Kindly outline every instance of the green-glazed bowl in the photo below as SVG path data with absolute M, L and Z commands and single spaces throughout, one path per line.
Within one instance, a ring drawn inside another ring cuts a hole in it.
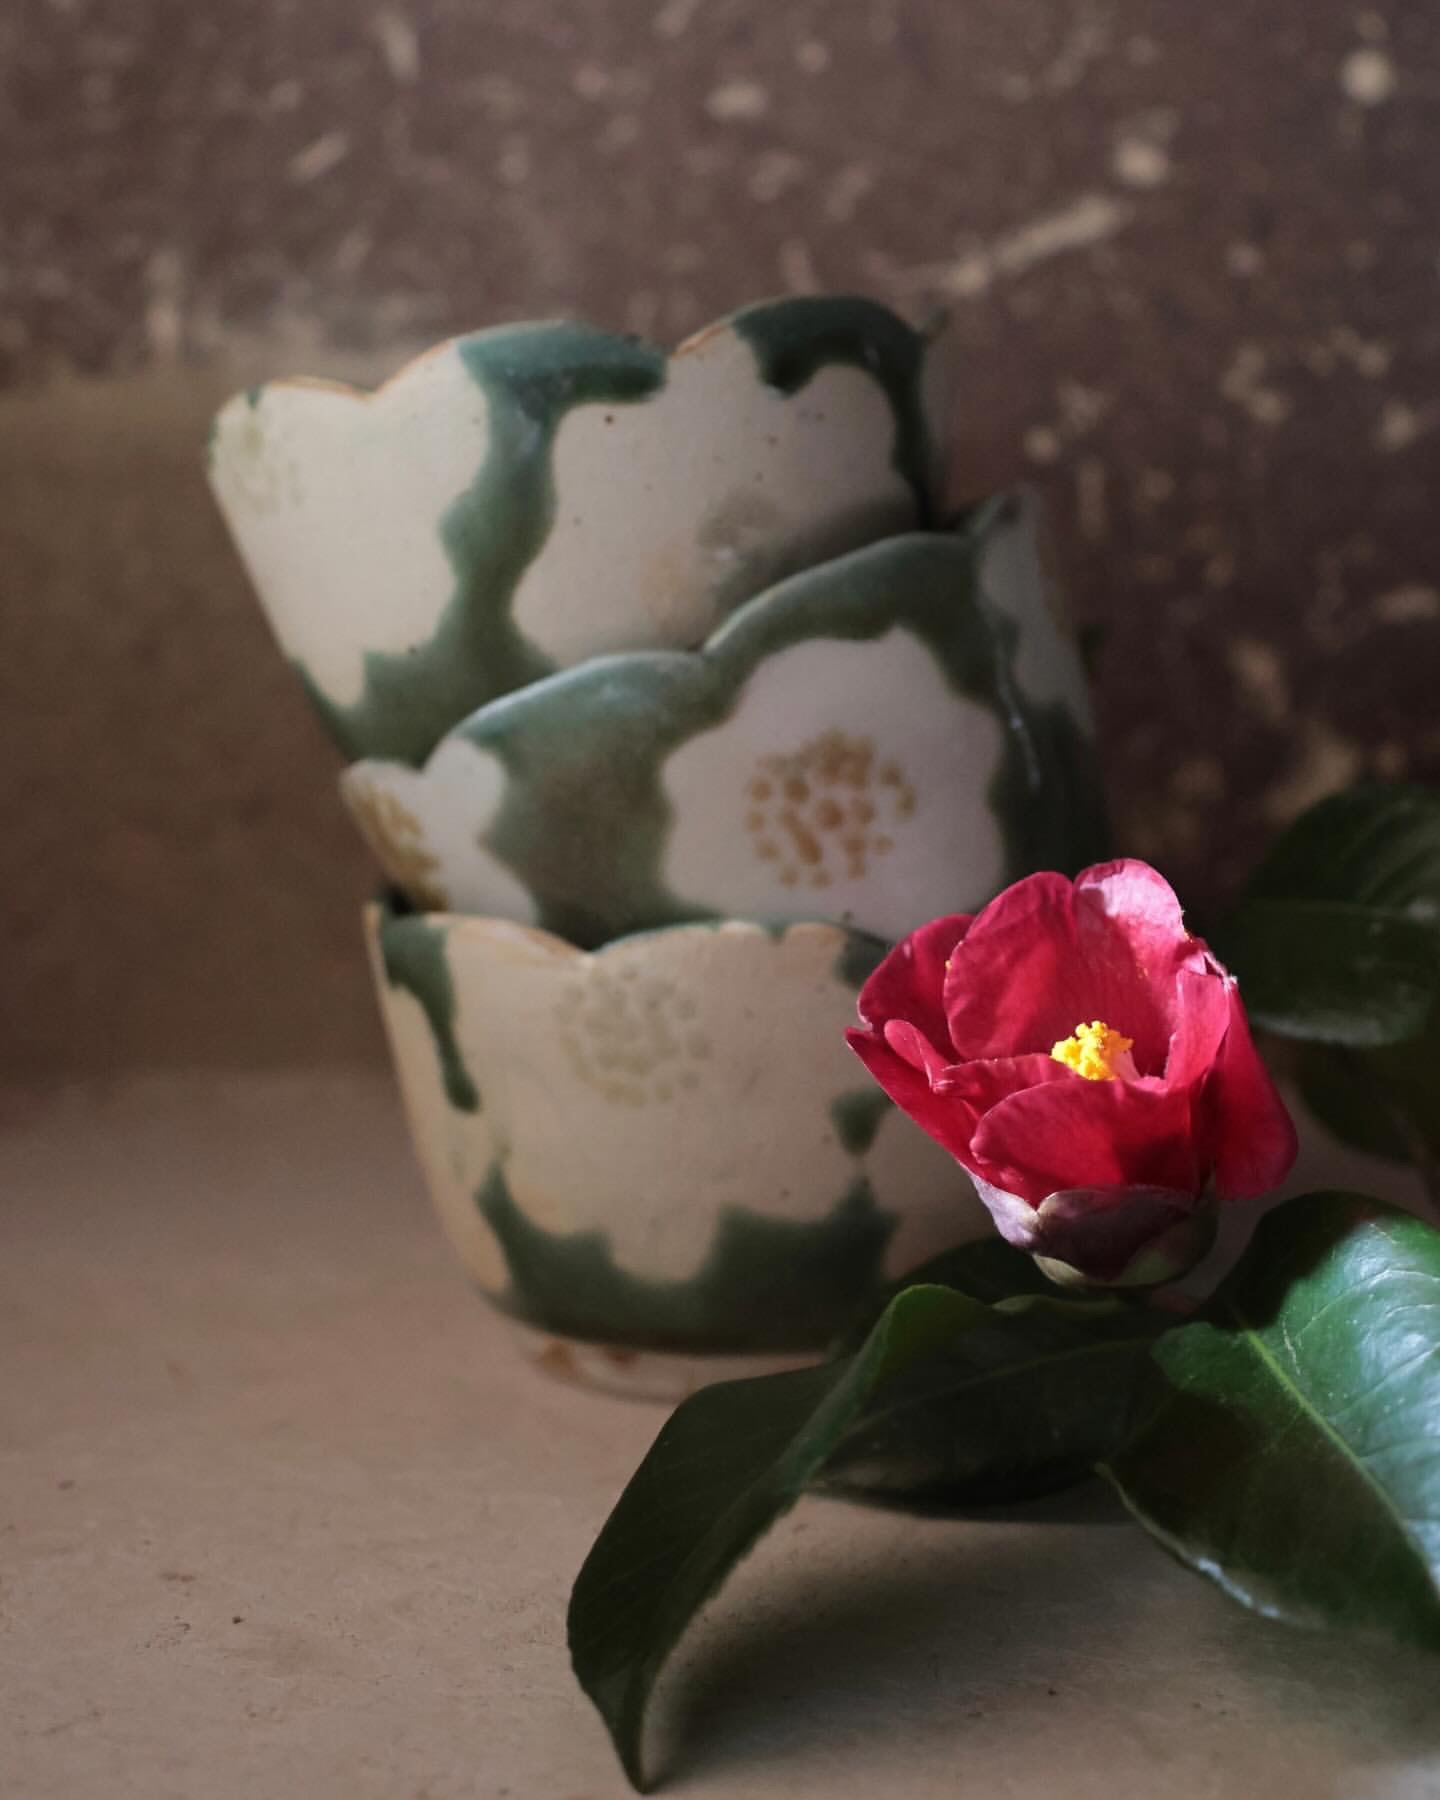
M 342 778 L 345 797 L 390 878 L 416 907 L 501 916 L 539 925 L 587 948 L 639 929 L 703 918 L 827 919 L 892 940 L 939 913 L 976 909 L 1008 882 L 1043 866 L 1075 871 L 1105 852 L 1084 671 L 1042 566 L 1039 509 L 1022 496 L 980 507 L 954 531 L 902 534 L 792 576 L 738 609 L 699 651 L 646 650 L 598 658 L 486 705 L 449 733 L 421 771 L 396 761 L 361 761 Z
M 489 1300 L 519 1324 L 527 1346 L 551 1368 L 606 1386 L 669 1396 L 734 1365 L 763 1366 L 820 1350 L 885 1282 L 940 1249 L 990 1229 L 963 1171 L 875 1090 L 843 1042 L 859 984 L 881 951 L 874 941 L 832 925 L 689 924 L 636 935 L 588 954 L 543 931 L 494 918 L 406 914 L 377 903 L 365 915 L 378 994 L 418 1156 L 443 1223 L 470 1276 Z
M 882 306 L 864 299 L 808 297 L 759 303 L 705 329 L 670 355 L 638 339 L 564 321 L 500 326 L 440 344 L 373 392 L 307 379 L 274 381 L 233 399 L 217 417 L 208 453 L 211 483 L 273 628 L 335 739 L 347 754 L 422 762 L 444 733 L 489 700 L 610 650 L 698 646 L 735 607 L 788 574 L 864 543 L 932 522 L 938 479 L 930 417 L 940 404 L 927 340 Z

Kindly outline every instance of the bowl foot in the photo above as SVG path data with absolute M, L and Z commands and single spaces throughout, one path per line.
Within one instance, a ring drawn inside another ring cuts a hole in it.
M 524 1358 L 550 1376 L 570 1384 L 630 1399 L 675 1404 L 710 1383 L 778 1372 L 808 1366 L 820 1360 L 820 1353 L 776 1353 L 710 1354 L 653 1350 L 568 1338 L 543 1329 L 512 1321 L 512 1326 Z

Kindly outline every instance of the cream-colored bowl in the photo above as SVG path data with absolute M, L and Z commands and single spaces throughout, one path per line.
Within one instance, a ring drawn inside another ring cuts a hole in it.
M 950 532 L 904 533 L 796 574 L 746 603 L 698 651 L 650 650 L 597 658 L 488 704 L 446 735 L 423 769 L 376 758 L 354 764 L 342 779 L 345 798 L 390 879 L 416 907 L 502 917 L 541 926 L 587 948 L 640 929 L 704 918 L 827 919 L 895 941 L 934 915 L 982 907 L 1001 887 L 1041 866 L 1077 870 L 1105 853 L 1099 791 L 1082 663 L 1043 573 L 1039 509 L 1023 495 L 988 502 Z
M 309 379 L 275 380 L 231 400 L 215 421 L 209 452 L 210 481 L 275 633 L 346 754 L 421 762 L 443 735 L 485 702 L 612 650 L 698 646 L 735 607 L 788 574 L 884 536 L 932 524 L 936 495 L 935 372 L 925 339 L 881 305 L 858 298 L 802 297 L 755 304 L 695 335 L 671 355 L 638 339 L 563 320 L 491 328 L 438 345 L 373 392 Z
M 542 930 L 490 917 L 400 913 L 376 904 L 365 915 L 377 991 L 419 1159 L 442 1223 L 481 1293 L 520 1325 L 529 1350 L 554 1370 L 610 1387 L 668 1397 L 735 1367 L 772 1366 L 817 1352 L 883 1284 L 939 1250 L 990 1230 L 964 1172 L 879 1093 L 842 1041 L 860 983 L 881 950 L 875 941 L 832 925 L 687 924 L 632 936 L 587 953 Z

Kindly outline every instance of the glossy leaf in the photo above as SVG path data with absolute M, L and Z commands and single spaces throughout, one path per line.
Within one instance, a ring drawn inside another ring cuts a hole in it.
M 1305 1046 L 1299 1061 L 1299 1084 L 1307 1106 L 1343 1141 L 1370 1154 L 1412 1161 L 1428 1174 L 1440 1167 L 1440 1007 L 1435 1007 L 1418 1039 L 1362 1054 L 1318 1044 Z
M 940 1252 L 903 1276 L 882 1294 L 835 1346 L 836 1353 L 856 1351 L 892 1300 L 911 1286 L 936 1285 L 949 1288 L 989 1305 L 1029 1295 L 1056 1299 L 1060 1291 L 1038 1268 L 1033 1258 L 993 1234 Z
M 705 1388 L 677 1408 L 624 1492 L 579 1575 L 569 1609 L 569 1641 L 575 1673 L 604 1719 L 631 1782 L 643 1790 L 642 1735 L 648 1698 L 664 1661 L 696 1613 L 763 1533 L 800 1498 L 873 1397 L 908 1366 L 983 1322 L 984 1306 L 950 1289 L 923 1285 L 908 1289 L 892 1301 L 855 1356 L 819 1367 Z
M 1417 786 L 1366 786 L 1335 795 L 1312 808 L 1282 836 L 1253 876 L 1248 893 L 1258 899 L 1302 895 L 1310 899 L 1376 906 L 1434 928 L 1440 944 L 1440 791 Z M 1425 1172 L 1440 1205 L 1440 1004 L 1435 1003 L 1418 1032 L 1397 1043 L 1362 1050 L 1354 1037 L 1339 1051 L 1318 1043 L 1307 1044 L 1300 1055 L 1299 1080 L 1307 1105 L 1340 1138 L 1366 1151 L 1413 1160 Z
M 1414 917 L 1440 922 L 1440 791 L 1419 785 L 1363 785 L 1326 798 L 1311 808 L 1278 839 L 1254 873 L 1246 891 L 1254 898 L 1332 900 L 1406 911 Z
M 976 1506 L 1029 1498 L 1090 1477 L 1097 1462 L 1114 1454 L 1134 1427 L 1136 1400 L 1145 1388 L 1151 1343 L 1172 1317 L 1120 1300 L 1061 1300 L 1052 1289 L 1049 1297 L 1025 1295 L 1001 1300 L 964 1336 L 912 1367 L 870 1402 L 816 1479 L 824 1491 L 919 1505 Z
M 1247 1011 L 1254 1023 L 1284 1036 L 1366 1048 L 1406 1041 L 1419 1035 L 1440 990 L 1440 933 L 1405 911 L 1334 900 L 1248 898 L 1219 932 L 1215 949 L 1239 980 Z
M 1198 1320 L 1167 1332 L 1152 1352 L 1164 1385 L 1139 1434 L 1105 1471 L 1138 1521 L 1172 1553 L 1249 1606 L 1270 1616 L 1378 1630 L 1440 1650 L 1440 1232 L 1356 1194 L 1328 1193 L 1293 1200 L 1264 1219 L 1249 1251 Z

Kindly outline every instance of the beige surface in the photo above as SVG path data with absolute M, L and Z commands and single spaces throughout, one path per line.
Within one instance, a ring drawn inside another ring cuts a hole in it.
M 359 905 L 374 884 L 373 868 L 337 800 L 339 765 L 272 642 L 204 484 L 201 455 L 209 416 L 244 364 L 231 370 L 100 383 L 67 382 L 0 401 L 0 840 L 4 844 L 6 957 L 0 959 L 0 1070 L 5 1078 L 108 1075 L 137 1068 L 358 1062 L 383 1055 L 361 953 Z
M 7 1800 L 602 1800 L 625 1793 L 598 1725 L 565 1666 L 561 1620 L 569 1577 L 662 1415 L 553 1385 L 517 1363 L 501 1325 L 473 1301 L 425 1211 L 388 1084 L 275 1078 L 86 1090 L 8 1105 L 0 1150 L 0 1787 Z M 682 1723 L 671 1791 L 703 1795 L 1080 1797 L 1440 1796 L 1434 1665 L 1387 1649 L 1304 1637 L 1242 1615 L 1084 1497 L 1050 1507 L 1051 1524 L 920 1521 L 807 1502 L 773 1535 L 710 1610 L 664 1691 L 661 1749 Z

